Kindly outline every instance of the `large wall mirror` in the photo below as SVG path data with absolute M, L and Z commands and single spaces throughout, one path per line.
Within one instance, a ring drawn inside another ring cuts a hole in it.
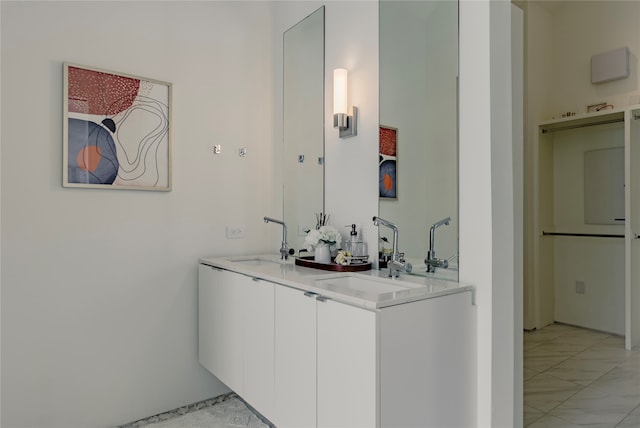
M 324 11 L 323 6 L 284 33 L 283 74 L 283 102 L 284 106 L 283 141 L 283 204 L 284 220 L 288 227 L 288 245 L 297 251 L 304 247 L 304 231 L 315 226 L 315 215 L 324 211 Z
M 414 271 L 424 271 L 424 263 L 429 247 L 429 230 L 432 225 L 448 217 L 450 222 L 435 229 L 435 257 L 450 260 L 449 277 L 457 275 L 458 233 L 458 141 L 457 98 L 458 54 L 458 1 L 402 1 L 380 0 L 380 125 L 392 129 L 384 132 L 395 133 L 395 159 L 387 153 L 380 155 L 381 169 L 379 216 L 397 224 L 399 231 L 399 250 L 405 253 L 407 260 L 414 262 Z M 380 234 L 391 242 L 387 228 L 380 228 Z M 395 186 L 395 194 L 385 195 L 384 189 Z M 395 160 L 391 167 L 382 161 Z

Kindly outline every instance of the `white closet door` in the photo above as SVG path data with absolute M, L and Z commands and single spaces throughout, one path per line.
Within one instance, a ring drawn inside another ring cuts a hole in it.
M 638 236 L 640 232 L 640 109 L 630 111 L 627 120 L 628 128 L 626 133 L 627 137 L 625 141 L 625 182 L 626 186 L 625 201 L 626 216 L 625 233 L 625 295 L 626 306 L 625 333 L 627 350 L 640 345 L 640 262 L 640 240 Z

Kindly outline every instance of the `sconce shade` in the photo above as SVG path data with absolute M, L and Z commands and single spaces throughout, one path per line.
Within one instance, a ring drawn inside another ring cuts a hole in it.
M 356 106 L 353 106 L 353 113 L 350 117 L 347 112 L 348 105 L 347 94 L 348 94 L 347 69 L 341 68 L 334 69 L 333 92 L 334 97 L 333 102 L 333 120 L 334 128 L 339 129 L 339 138 L 345 138 L 357 135 L 357 120 L 358 110 Z
M 347 70 L 343 68 L 334 69 L 333 83 L 334 87 L 333 108 L 333 114 L 347 114 L 347 95 L 348 91 L 347 76 Z

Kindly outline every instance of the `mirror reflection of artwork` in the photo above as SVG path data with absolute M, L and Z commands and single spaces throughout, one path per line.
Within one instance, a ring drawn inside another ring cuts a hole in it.
M 397 129 L 385 126 L 380 126 L 379 133 L 379 197 L 389 199 L 397 199 L 397 181 L 396 177 L 397 165 Z
M 171 84 L 69 64 L 65 64 L 64 177 L 64 187 L 122 188 L 156 190 L 171 190 L 170 152 L 170 106 Z
M 458 194 L 458 79 L 459 1 L 415 1 L 379 0 L 379 106 L 378 125 L 391 125 L 401 132 L 401 146 L 396 157 L 396 199 L 383 197 L 380 191 L 378 215 L 393 222 L 400 230 L 400 250 L 405 253 L 405 259 L 414 261 L 414 271 L 424 273 L 423 269 L 417 269 L 417 262 L 425 259 L 429 238 L 430 225 L 441 219 L 451 216 L 451 225 L 438 233 L 436 253 L 447 257 L 458 253 Z M 386 227 L 378 232 L 384 237 L 390 238 Z M 454 269 L 448 269 L 455 279 Z

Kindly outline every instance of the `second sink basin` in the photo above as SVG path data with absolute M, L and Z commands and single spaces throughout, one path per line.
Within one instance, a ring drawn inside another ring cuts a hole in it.
M 408 283 L 372 277 L 363 277 L 352 275 L 342 275 L 316 279 L 314 285 L 321 288 L 333 291 L 351 291 L 378 294 L 404 291 L 413 288 L 417 288 L 420 286 Z

